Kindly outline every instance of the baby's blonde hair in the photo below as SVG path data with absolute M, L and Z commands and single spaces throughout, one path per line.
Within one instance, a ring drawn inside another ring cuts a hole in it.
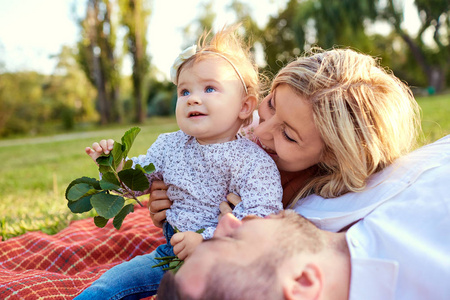
M 244 40 L 237 32 L 241 24 L 237 24 L 229 27 L 224 27 L 210 38 L 212 31 L 204 32 L 199 39 L 197 45 L 197 53 L 188 59 L 178 68 L 177 77 L 179 76 L 181 69 L 187 65 L 194 63 L 216 54 L 210 52 L 214 52 L 224 56 L 229 60 L 230 60 L 241 76 L 247 89 L 247 95 L 254 95 L 258 101 L 260 92 L 259 87 L 258 66 L 252 61 L 252 55 L 250 51 L 251 45 L 245 42 Z M 249 125 L 252 121 L 252 114 L 248 118 L 243 121 L 243 126 Z
M 410 151 L 415 144 L 420 127 L 419 107 L 408 87 L 390 72 L 380 67 L 377 60 L 370 56 L 347 49 L 335 49 L 328 51 L 313 49 L 311 53 L 290 63 L 279 72 L 273 82 L 271 89 L 272 91 L 281 84 L 288 84 L 293 91 L 308 101 L 312 105 L 314 121 L 324 143 L 324 147 L 317 176 L 312 177 L 304 189 L 302 189 L 293 203 L 309 194 L 315 193 L 325 198 L 333 198 L 350 191 L 359 192 L 365 188 L 369 176 L 391 164 L 394 160 Z

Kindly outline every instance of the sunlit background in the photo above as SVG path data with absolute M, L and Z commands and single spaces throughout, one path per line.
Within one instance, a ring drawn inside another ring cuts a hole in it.
M 140 126 L 142 130 L 132 148 L 131 157 L 144 153 L 160 133 L 177 130 L 174 112 L 176 98 L 174 86 L 168 79 L 169 67 L 182 49 L 193 44 L 204 29 L 216 30 L 228 24 L 242 22 L 242 35 L 252 41 L 252 49 L 261 72 L 270 76 L 291 60 L 314 46 L 325 48 L 348 47 L 380 58 L 381 64 L 410 85 L 422 110 L 422 133 L 418 146 L 432 142 L 450 133 L 450 19 L 450 1 L 443 0 L 195 0 L 0 0 L 0 159 L 2 166 L 0 178 L 0 235 L 4 240 L 34 229 L 52 233 L 62 230 L 72 219 L 87 217 L 72 214 L 67 207 L 64 191 L 71 180 L 83 176 L 98 177 L 98 170 L 83 151 L 85 147 L 103 138 L 119 139 L 130 126 Z
M 54 56 L 60 52 L 63 45 L 74 47 L 79 39 L 80 29 L 75 20 L 85 14 L 86 1 L 62 0 L 0 0 L 0 59 L 3 63 L 3 70 L 9 71 L 32 70 L 46 74 L 50 74 L 54 71 L 57 60 Z M 168 76 L 168 71 L 173 60 L 187 41 L 183 31 L 188 27 L 194 25 L 196 20 L 204 13 L 204 8 L 209 2 L 213 3 L 212 11 L 216 14 L 215 27 L 219 27 L 236 21 L 236 15 L 231 8 L 231 0 L 204 1 L 194 0 L 156 0 L 149 1 L 152 12 L 149 21 L 147 38 L 149 42 L 147 52 L 153 58 L 152 63 L 164 74 Z M 251 8 L 250 14 L 261 29 L 265 26 L 270 16 L 275 16 L 286 7 L 287 0 L 246 0 L 242 1 Z M 401 4 L 404 8 L 405 23 L 404 28 L 411 33 L 416 33 L 420 25 L 417 10 L 412 0 L 404 0 Z M 373 29 L 385 33 L 391 30 L 386 26 L 379 24 Z M 128 58 L 122 70 L 127 74 L 131 73 L 131 64 Z

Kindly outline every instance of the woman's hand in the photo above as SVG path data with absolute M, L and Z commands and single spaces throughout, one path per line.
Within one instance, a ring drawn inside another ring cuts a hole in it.
M 226 214 L 228 213 L 232 213 L 234 207 L 240 203 L 241 202 L 241 198 L 238 195 L 231 193 L 227 195 L 227 201 L 220 203 L 219 207 L 220 211 L 219 220 Z
M 168 187 L 164 183 L 163 181 L 153 181 L 150 190 L 150 195 L 148 203 L 148 207 L 153 224 L 161 229 L 166 218 L 166 210 L 170 208 L 173 202 L 168 199 L 167 192 Z

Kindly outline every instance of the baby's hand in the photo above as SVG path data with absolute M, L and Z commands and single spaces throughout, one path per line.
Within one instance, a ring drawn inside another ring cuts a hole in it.
M 175 255 L 177 255 L 179 259 L 184 260 L 188 257 L 203 240 L 202 235 L 198 233 L 190 231 L 185 232 L 181 232 L 174 234 L 170 241 L 174 251 Z
M 98 142 L 93 143 L 92 148 L 91 147 L 87 147 L 85 148 L 85 152 L 96 162 L 97 158 L 104 154 L 108 155 L 113 148 L 114 144 L 114 140 L 110 139 L 106 140 L 101 140 L 101 141 L 97 143 Z

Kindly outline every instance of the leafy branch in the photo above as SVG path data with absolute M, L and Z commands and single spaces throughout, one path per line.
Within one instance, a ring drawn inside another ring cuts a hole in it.
M 149 188 L 149 184 L 146 174 L 151 174 L 154 170 L 153 164 L 143 167 L 137 164 L 133 170 L 131 159 L 124 162 L 135 139 L 140 130 L 138 127 L 133 127 L 125 133 L 121 139 L 121 143 L 115 142 L 113 149 L 110 154 L 101 156 L 96 160 L 99 167 L 99 172 L 103 174 L 101 180 L 88 177 L 77 178 L 70 183 L 66 189 L 65 196 L 68 201 L 68 207 L 74 213 L 82 213 L 87 212 L 93 209 L 97 212 L 98 216 L 94 217 L 94 222 L 97 227 L 104 227 L 108 223 L 109 219 L 113 218 L 113 224 L 116 229 L 120 229 L 124 219 L 129 213 L 134 212 L 134 203 L 127 204 L 125 197 L 136 201 L 140 206 L 144 206 L 137 198 L 134 191 L 144 191 Z M 117 171 L 117 169 L 123 164 L 122 170 Z

